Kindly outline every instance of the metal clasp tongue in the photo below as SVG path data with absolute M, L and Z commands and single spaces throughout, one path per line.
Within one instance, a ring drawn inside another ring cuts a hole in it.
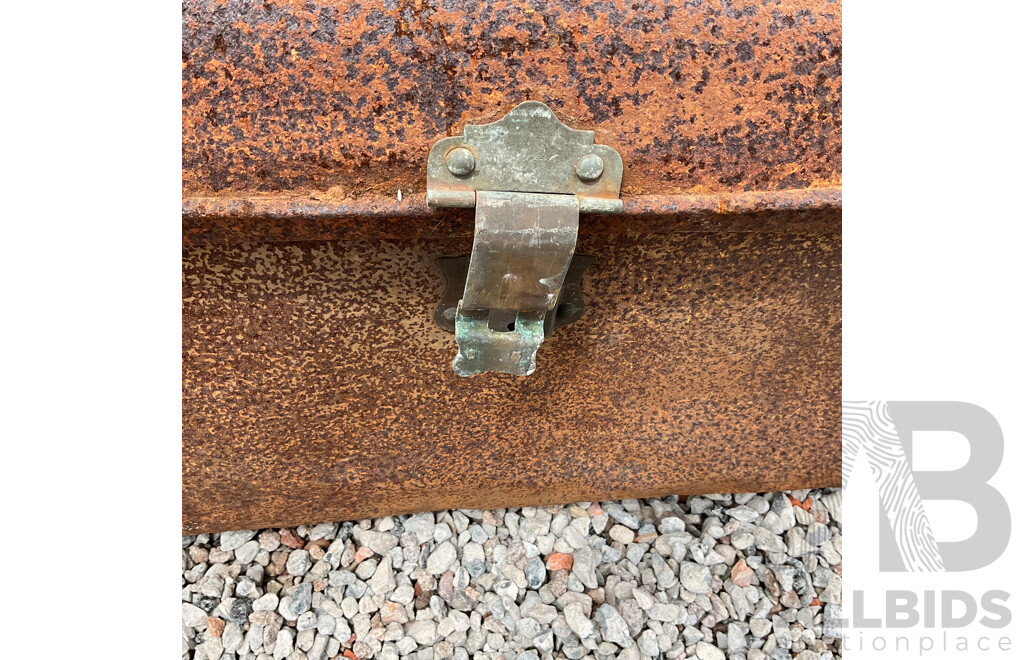
M 497 371 L 517 375 L 528 375 L 536 369 L 536 353 L 544 339 L 544 321 L 546 314 L 556 306 L 576 245 L 579 220 L 579 202 L 575 195 L 477 191 L 474 243 L 463 295 L 458 307 L 455 322 L 459 351 L 453 363 L 456 374 L 467 376 L 489 371 Z

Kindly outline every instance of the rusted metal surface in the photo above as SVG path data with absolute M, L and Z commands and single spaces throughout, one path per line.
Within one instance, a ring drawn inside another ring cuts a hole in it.
M 183 528 L 189 532 L 316 522 L 449 507 L 493 507 L 670 493 L 737 491 L 835 485 L 841 480 L 840 402 L 840 234 L 673 233 L 605 237 L 581 234 L 579 251 L 598 256 L 583 280 L 588 316 L 553 333 L 538 357 L 539 369 L 527 379 L 493 373 L 463 380 L 450 370 L 454 336 L 434 324 L 431 313 L 443 286 L 435 257 L 464 252 L 468 242 L 448 237 L 425 240 L 367 239 L 311 243 L 187 246 L 184 253 Z
M 295 524 L 451 507 L 494 507 L 661 494 L 759 490 L 835 485 L 840 482 L 841 296 L 841 5 L 823 0 L 645 2 L 589 0 L 279 2 L 183 2 L 183 530 L 190 532 Z M 429 209 L 425 201 L 427 154 L 434 141 L 494 120 L 528 99 L 545 102 L 568 126 L 589 131 L 623 156 L 622 215 L 580 217 L 578 252 L 596 257 L 581 284 L 588 308 L 586 316 L 552 335 L 530 379 L 491 373 L 463 380 L 450 371 L 455 337 L 432 321 L 445 282 L 435 259 L 471 251 L 474 223 L 469 209 Z
M 318 194 L 331 205 L 362 194 L 423 193 L 426 153 L 437 138 L 460 133 L 462 125 L 496 120 L 522 100 L 543 100 L 574 128 L 595 130 L 598 142 L 617 148 L 627 166 L 622 186 L 623 198 L 644 194 L 704 194 L 830 187 L 841 185 L 841 6 L 838 1 L 792 0 L 742 4 L 724 0 L 688 0 L 682 3 L 591 0 L 408 1 L 183 2 L 183 184 L 186 197 L 242 197 L 256 193 L 293 194 L 306 200 Z

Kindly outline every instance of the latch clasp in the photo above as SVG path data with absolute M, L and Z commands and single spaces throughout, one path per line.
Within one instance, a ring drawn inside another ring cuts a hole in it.
M 455 332 L 459 350 L 453 364 L 457 375 L 466 376 L 492 371 L 528 376 L 536 367 L 536 352 L 553 325 L 545 321 L 557 307 L 576 246 L 580 212 L 620 213 L 621 157 L 612 147 L 594 144 L 594 132 L 573 130 L 560 122 L 546 105 L 534 101 L 522 103 L 497 122 L 483 126 L 467 125 L 463 136 L 442 139 L 433 146 L 428 159 L 427 198 L 431 206 L 476 207 L 474 242 L 462 295 L 455 312 Z

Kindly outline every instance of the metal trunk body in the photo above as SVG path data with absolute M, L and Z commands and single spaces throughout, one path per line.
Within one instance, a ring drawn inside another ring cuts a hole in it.
M 841 4 L 799 0 L 742 6 L 721 0 L 683 3 L 553 2 L 184 3 L 183 17 L 183 529 L 188 532 L 289 525 L 453 507 L 484 508 L 680 493 L 762 490 L 837 485 L 841 479 Z M 432 144 L 471 125 L 493 122 L 527 99 L 542 101 L 573 129 L 589 130 L 623 157 L 622 215 L 580 215 L 577 253 L 594 259 L 582 278 L 586 315 L 545 339 L 532 376 L 490 374 L 461 378 L 451 371 L 456 337 L 433 320 L 446 281 L 436 259 L 471 252 L 474 226 L 472 209 L 431 209 L 426 202 L 427 157 Z

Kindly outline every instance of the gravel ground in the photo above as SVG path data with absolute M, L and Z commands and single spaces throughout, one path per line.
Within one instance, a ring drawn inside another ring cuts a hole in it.
M 694 657 L 701 660 L 826 659 L 840 656 L 839 629 L 841 590 L 841 492 L 835 489 L 777 493 L 696 496 L 487 511 L 455 510 L 363 521 L 182 537 L 182 657 L 196 659 L 321 660 L 339 658 L 504 659 Z

